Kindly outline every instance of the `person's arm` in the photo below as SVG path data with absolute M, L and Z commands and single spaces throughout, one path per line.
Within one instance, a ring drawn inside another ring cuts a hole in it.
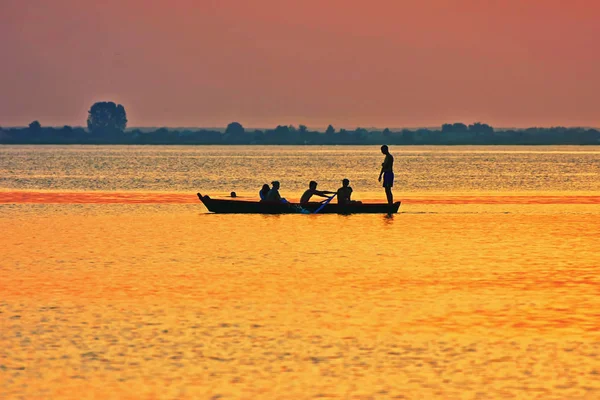
M 383 175 L 385 171 L 384 170 L 386 166 L 387 160 L 387 154 L 386 156 L 383 163 L 382 164 L 378 179 L 378 180 L 380 183 L 382 179 L 382 175 Z
M 338 192 L 326 191 L 315 191 L 314 194 L 319 196 L 322 197 L 330 197 L 327 195 L 332 195 Z

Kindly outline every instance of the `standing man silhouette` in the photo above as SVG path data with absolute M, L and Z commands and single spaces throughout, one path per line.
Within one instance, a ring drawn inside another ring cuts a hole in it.
M 393 167 L 394 158 L 390 153 L 387 145 L 381 146 L 381 151 L 385 156 L 385 157 L 378 179 L 380 183 L 383 175 L 383 185 L 389 205 L 393 205 L 393 197 L 392 190 L 394 178 Z

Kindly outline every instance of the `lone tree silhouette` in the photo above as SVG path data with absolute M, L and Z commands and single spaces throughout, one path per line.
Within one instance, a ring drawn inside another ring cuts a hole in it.
M 227 127 L 225 131 L 225 134 L 232 135 L 240 135 L 244 134 L 245 130 L 241 124 L 237 122 L 231 122 Z
M 123 132 L 126 127 L 127 123 L 126 113 L 124 107 L 121 105 L 117 105 L 113 102 L 97 102 L 91 107 L 87 121 L 87 125 L 90 132 L 95 133 L 117 131 Z
M 327 128 L 325 133 L 329 135 L 331 135 L 335 133 L 335 130 L 332 125 L 329 125 Z

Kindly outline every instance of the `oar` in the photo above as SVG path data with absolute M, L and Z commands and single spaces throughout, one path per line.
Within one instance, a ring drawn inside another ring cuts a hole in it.
M 335 193 L 325 201 L 323 202 L 321 206 L 316 209 L 314 213 L 316 214 L 317 213 L 323 209 L 337 194 L 338 193 Z

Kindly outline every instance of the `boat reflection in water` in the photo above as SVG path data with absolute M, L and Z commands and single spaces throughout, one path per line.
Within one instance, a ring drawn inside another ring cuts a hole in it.
M 198 193 L 198 197 L 210 212 L 219 213 L 258 214 L 282 214 L 315 213 L 318 209 L 318 213 L 329 214 L 390 214 L 397 213 L 400 206 L 401 202 L 396 202 L 391 206 L 386 203 L 359 203 L 343 204 L 329 203 L 320 209 L 323 203 L 315 202 L 311 202 L 302 204 L 294 203 L 282 203 L 220 199 L 212 199 L 208 196 L 204 196 Z

